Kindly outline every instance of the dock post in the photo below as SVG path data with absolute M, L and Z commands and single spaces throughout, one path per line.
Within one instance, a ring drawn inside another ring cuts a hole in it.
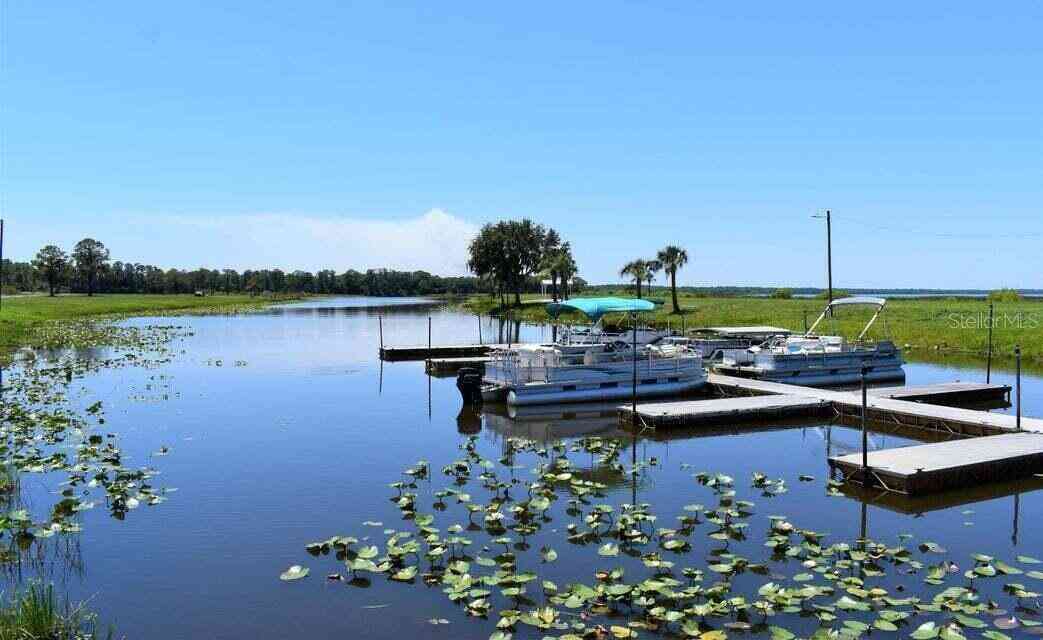
M 636 336 L 637 326 L 636 321 L 637 317 L 636 312 L 632 314 L 632 357 L 633 361 L 632 374 L 632 426 L 635 430 L 634 432 L 636 435 L 637 417 L 636 409 L 637 405 L 637 356 L 636 345 L 637 347 Z
M 384 343 L 383 339 L 382 322 L 382 315 L 378 317 L 378 327 L 379 339 L 381 355 L 383 358 Z
M 427 357 L 429 361 L 432 354 L 432 319 L 430 315 L 428 318 L 428 346 Z
M 994 303 L 990 302 L 989 306 L 988 327 L 987 365 L 987 376 L 986 380 L 987 384 L 991 383 L 991 364 L 993 348 L 993 315 Z
M 863 485 L 868 485 L 868 443 L 867 420 L 867 391 L 866 378 L 867 368 L 864 364 L 861 369 L 861 419 L 862 441 L 862 479 Z
M 1021 431 L 1021 355 L 1020 345 L 1016 345 L 1015 348 L 1016 372 L 1016 427 L 1018 431 Z
M 482 336 L 481 315 L 482 314 L 478 314 L 478 329 L 479 345 L 483 344 Z

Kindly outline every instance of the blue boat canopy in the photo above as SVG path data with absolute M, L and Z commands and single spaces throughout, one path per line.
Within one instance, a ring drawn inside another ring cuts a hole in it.
M 654 303 L 642 299 L 611 297 L 600 297 L 598 298 L 577 298 L 557 303 L 549 303 L 546 308 L 551 316 L 556 318 L 560 313 L 575 310 L 582 312 L 596 323 L 604 314 L 616 312 L 629 312 L 650 311 L 655 308 Z

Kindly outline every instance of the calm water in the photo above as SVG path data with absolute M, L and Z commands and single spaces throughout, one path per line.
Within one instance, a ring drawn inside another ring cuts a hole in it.
M 387 486 L 419 458 L 432 461 L 432 491 L 448 483 L 438 470 L 456 457 L 468 431 L 476 431 L 483 456 L 500 457 L 506 436 L 554 437 L 614 432 L 615 420 L 592 411 L 564 417 L 551 414 L 463 416 L 453 379 L 426 378 L 422 362 L 380 364 L 376 358 L 380 315 L 386 344 L 425 343 L 430 315 L 435 343 L 475 341 L 478 320 L 416 299 L 343 299 L 308 301 L 256 315 L 177 318 L 174 323 L 192 328 L 174 360 L 156 369 L 103 370 L 83 380 L 82 402 L 104 401 L 108 430 L 121 434 L 122 448 L 133 464 L 153 464 L 162 471 L 155 484 L 178 488 L 163 505 L 139 508 L 118 522 L 102 507 L 83 513 L 84 533 L 73 540 L 52 542 L 19 571 L 8 571 L 8 582 L 43 574 L 76 599 L 87 598 L 104 619 L 129 638 L 403 638 L 487 638 L 495 621 L 470 619 L 435 587 L 399 584 L 376 578 L 368 589 L 327 582 L 324 574 L 338 569 L 334 560 L 307 556 L 303 545 L 338 534 L 383 540 L 381 529 L 362 525 L 365 520 L 405 529 Z M 715 503 L 711 492 L 691 479 L 694 469 L 734 475 L 738 493 L 758 503 L 751 527 L 764 528 L 769 514 L 783 514 L 802 527 L 828 532 L 834 540 L 855 538 L 863 525 L 876 540 L 894 541 L 900 532 L 944 544 L 957 559 L 979 551 L 1010 559 L 1018 554 L 1043 555 L 1043 493 L 1030 484 L 992 486 L 918 503 L 884 500 L 865 509 L 856 498 L 825 496 L 827 441 L 834 452 L 858 449 L 859 432 L 843 426 L 804 424 L 782 429 L 699 437 L 691 433 L 637 443 L 638 459 L 658 458 L 633 486 L 626 477 L 611 478 L 607 503 L 648 502 L 668 521 L 688 502 Z M 598 558 L 590 548 L 572 548 L 548 526 L 529 541 L 534 549 L 549 543 L 561 554 L 554 564 L 529 567 L 559 584 L 591 579 Z M 982 371 L 910 363 L 907 383 L 984 379 Z M 790 493 L 768 499 L 748 487 L 754 471 L 786 479 Z M 1043 378 L 1029 377 L 1024 380 L 1024 413 L 1043 416 Z M 281 583 L 277 575 L 293 563 L 311 567 L 313 575 L 299 582 Z M 505 329 L 492 319 L 482 320 L 483 339 L 506 339 Z M 894 435 L 873 434 L 873 447 L 901 446 L 912 442 Z M 53 488 L 30 478 L 26 492 L 42 502 Z M 517 329 L 523 341 L 550 337 L 545 328 L 524 326 Z M 545 634 L 521 625 L 517 638 L 540 638 Z M 755 557 L 762 538 L 751 538 L 744 551 Z M 430 626 L 429 618 L 448 618 L 449 626 Z M 813 474 L 815 482 L 798 482 L 798 474 Z M 1009 381 L 1008 372 L 998 372 L 995 381 Z M 165 445 L 170 455 L 151 455 Z

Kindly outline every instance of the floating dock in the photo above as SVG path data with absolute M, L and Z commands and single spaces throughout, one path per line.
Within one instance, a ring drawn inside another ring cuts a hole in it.
M 986 483 L 1005 478 L 1025 476 L 1043 467 L 1043 434 L 1022 432 L 868 452 L 867 465 L 863 470 L 861 453 L 829 458 L 831 468 L 839 471 L 845 480 L 909 495 L 915 495 Z
M 1019 430 L 1016 416 L 944 405 L 1009 399 L 1010 386 L 975 383 L 952 383 L 897 388 L 868 389 L 865 408 L 867 420 L 934 437 L 948 437 L 954 440 L 868 453 L 868 464 L 863 470 L 861 453 L 831 457 L 829 463 L 844 479 L 902 494 L 919 495 L 1031 475 L 1043 471 L 1043 419 L 1022 417 Z M 686 427 L 715 422 L 745 422 L 774 418 L 828 414 L 842 418 L 860 418 L 863 410 L 861 391 L 840 391 L 756 380 L 710 373 L 708 383 L 728 398 L 639 404 L 637 411 L 639 428 Z M 621 425 L 628 426 L 634 421 L 632 409 L 627 405 L 618 408 Z
M 878 387 L 868 389 L 867 394 L 876 397 L 944 405 L 952 404 L 961 405 L 980 402 L 1010 402 L 1011 387 L 1007 385 L 999 385 L 980 383 L 954 382 L 952 383 L 894 387 Z
M 877 389 L 885 395 L 874 395 L 871 389 L 867 394 L 867 419 L 875 421 L 964 436 L 990 436 L 1016 431 L 1016 417 L 1012 415 L 948 406 L 929 404 L 923 399 L 942 396 L 947 403 L 974 402 L 988 395 L 1009 394 L 1009 387 L 1002 385 L 986 385 L 978 383 L 949 383 L 940 385 L 927 385 L 915 387 L 900 400 L 885 396 L 900 393 L 894 389 Z M 770 382 L 711 373 L 707 382 L 724 394 L 755 395 L 796 395 L 829 401 L 839 415 L 856 417 L 861 415 L 862 405 L 860 391 L 840 391 Z M 1043 433 L 1043 420 L 1022 417 L 1021 430 Z
M 637 413 L 637 423 L 643 427 L 654 427 L 693 426 L 712 423 L 758 420 L 799 416 L 835 416 L 831 403 L 825 400 L 794 395 L 765 395 L 757 396 L 638 404 Z M 633 412 L 631 406 L 623 406 L 618 409 L 620 422 L 627 424 L 633 423 Z
M 483 356 L 493 349 L 498 348 L 506 348 L 507 344 L 472 344 L 466 345 L 407 346 L 403 347 L 383 347 L 379 349 L 379 356 L 382 361 L 418 361 L 436 358 L 462 358 Z
M 477 369 L 480 373 L 484 373 L 485 363 L 491 359 L 486 356 L 479 356 L 475 357 L 435 358 L 427 360 L 425 368 L 427 373 L 436 376 L 454 375 L 461 369 L 465 367 L 469 367 Z

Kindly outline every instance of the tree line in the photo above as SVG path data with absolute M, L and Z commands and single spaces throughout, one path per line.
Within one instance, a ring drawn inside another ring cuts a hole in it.
M 300 293 L 391 296 L 482 293 L 488 291 L 486 284 L 476 277 L 443 277 L 423 271 L 400 271 L 385 269 L 370 269 L 363 272 L 351 269 L 340 273 L 328 268 L 315 273 L 301 270 L 285 271 L 278 269 L 248 269 L 241 272 L 234 269 L 163 269 L 152 265 L 111 260 L 109 251 L 101 241 L 85 237 L 68 253 L 54 245 L 44 246 L 30 262 L 3 261 L 2 283 L 5 292 L 46 292 L 52 295 L 63 292 L 94 294 L 99 293 L 178 294 L 199 292 L 210 293 Z
M 578 268 L 572 255 L 570 243 L 562 239 L 556 230 L 542 226 L 528 219 L 519 221 L 511 220 L 485 224 L 469 246 L 468 268 L 494 293 L 499 295 L 501 306 L 506 306 L 507 295 L 514 294 L 515 304 L 521 304 L 520 296 L 523 291 L 532 290 L 534 282 L 538 287 L 538 279 L 550 278 L 554 302 L 561 298 L 561 289 L 567 287 L 577 274 Z
M 407 296 L 440 294 L 459 295 L 497 292 L 496 286 L 491 278 L 474 276 L 444 277 L 421 271 L 400 271 L 388 269 L 349 270 L 339 273 L 332 269 L 324 269 L 314 273 L 302 270 L 248 269 L 240 272 L 234 269 L 164 269 L 153 265 L 112 260 L 108 248 L 95 238 L 84 238 L 68 253 L 56 245 L 48 245 L 40 249 L 30 262 L 3 260 L 0 286 L 5 294 L 17 292 L 86 293 L 182 294 L 195 292 L 214 293 L 305 293 L 380 296 Z M 554 273 L 555 282 L 565 282 L 576 273 L 568 243 L 562 243 L 553 230 L 545 231 L 537 225 L 528 230 L 540 237 L 540 248 L 536 268 L 519 279 L 511 278 L 511 286 L 525 292 L 539 291 L 540 283 L 537 277 L 545 273 L 538 268 L 544 266 Z

